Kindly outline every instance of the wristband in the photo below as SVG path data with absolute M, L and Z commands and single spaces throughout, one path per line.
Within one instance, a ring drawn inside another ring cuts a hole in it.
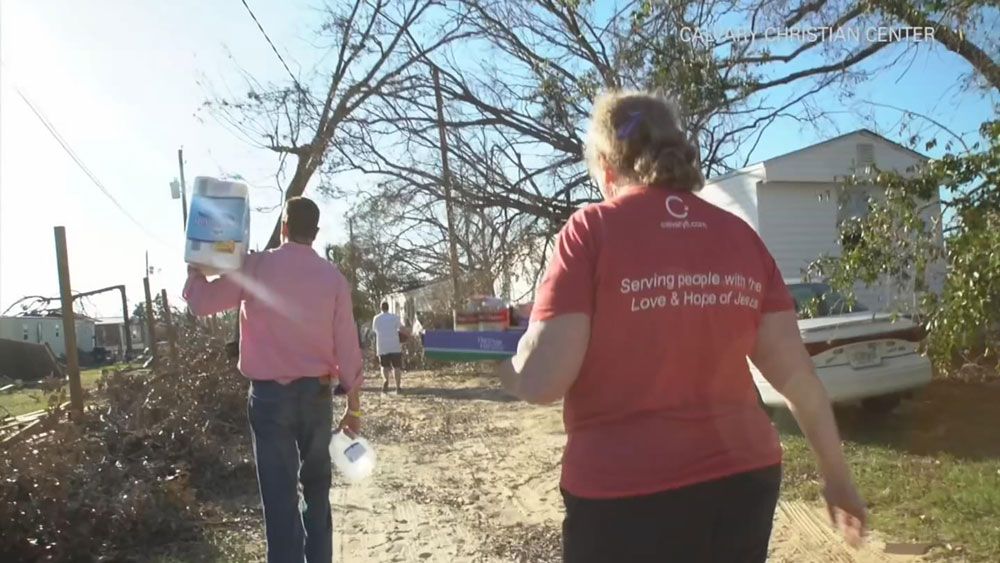
M 352 417 L 361 419 L 362 415 L 362 411 L 360 410 L 354 411 L 348 410 L 346 414 Z

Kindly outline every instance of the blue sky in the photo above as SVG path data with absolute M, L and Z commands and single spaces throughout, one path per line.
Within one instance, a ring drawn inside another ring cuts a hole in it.
M 189 187 L 194 176 L 237 172 L 250 181 L 254 206 L 276 202 L 276 192 L 267 188 L 276 166 L 273 155 L 239 141 L 209 117 L 197 118 L 199 106 L 210 94 L 205 79 L 218 90 L 244 91 L 233 60 L 259 78 L 280 81 L 286 74 L 238 0 L 149 2 L 124 0 L 4 0 L 0 9 L 0 256 L 0 311 L 25 294 L 58 295 L 52 228 L 56 225 L 67 226 L 73 288 L 85 290 L 126 282 L 131 302 L 141 298 L 145 251 L 158 271 L 153 277 L 154 289 L 166 288 L 176 300 L 185 275 L 180 201 L 170 199 L 169 182 L 177 176 L 176 149 L 184 146 Z M 959 133 L 973 132 L 991 112 L 991 102 L 979 93 L 962 93 L 956 84 L 965 62 L 939 48 L 924 48 L 904 78 L 895 70 L 856 88 L 859 97 L 931 114 Z M 321 54 L 308 43 L 320 17 L 307 0 L 251 0 L 250 4 L 293 67 L 310 68 Z M 750 160 L 757 161 L 863 126 L 874 128 L 832 95 L 822 95 L 816 101 L 837 111 L 835 126 L 818 130 L 787 120 L 774 124 Z M 15 92 L 15 85 L 42 111 L 118 201 L 146 229 L 140 229 L 99 192 L 56 143 Z M 343 241 L 344 202 L 325 202 L 322 241 Z M 278 214 L 254 214 L 252 243 L 262 246 Z M 117 315 L 113 296 L 88 301 L 91 314 Z M 893 110 L 878 110 L 877 126 L 890 127 L 901 115 Z
M 178 175 L 176 150 L 184 146 L 188 187 L 195 176 L 237 172 L 258 186 L 270 183 L 277 161 L 265 151 L 245 145 L 207 116 L 202 121 L 194 116 L 210 91 L 197 83 L 206 77 L 218 90 L 244 91 L 231 57 L 254 75 L 280 80 L 285 72 L 238 0 L 149 2 L 122 0 L 4 0 L 0 12 L 0 55 L 3 61 L 0 80 L 0 311 L 26 294 L 58 295 L 52 226 L 63 225 L 67 228 L 73 288 L 80 291 L 126 282 L 130 301 L 141 299 L 145 251 L 158 271 L 153 277 L 154 290 L 164 288 L 177 300 L 184 278 L 181 202 L 170 198 L 169 182 Z M 250 4 L 291 63 L 308 67 L 318 54 L 307 43 L 318 18 L 306 2 L 255 0 Z M 14 91 L 15 84 L 42 112 L 129 213 L 146 227 L 146 232 L 133 224 L 79 170 Z M 341 240 L 343 205 L 327 205 L 321 230 L 323 240 Z M 265 242 L 278 214 L 254 214 L 252 222 L 254 244 Z M 91 299 L 89 310 L 110 315 L 118 314 L 112 297 Z M 277 202 L 275 191 L 260 187 L 251 193 L 254 206 Z

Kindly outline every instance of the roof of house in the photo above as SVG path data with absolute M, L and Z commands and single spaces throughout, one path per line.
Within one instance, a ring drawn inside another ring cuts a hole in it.
M 876 133 L 866 128 L 862 128 L 809 145 L 800 148 L 783 154 L 772 157 L 720 175 L 708 178 L 707 182 L 714 182 L 748 173 L 772 161 L 796 155 L 843 139 L 855 135 L 865 135 L 891 145 L 900 150 L 923 160 L 929 160 L 929 157 L 912 149 Z
M 51 311 L 41 315 L 37 314 L 28 314 L 2 317 L 2 318 L 17 319 L 31 319 L 35 320 L 46 319 L 61 319 L 62 317 L 61 313 Z M 75 320 L 79 321 L 83 321 L 96 323 L 97 320 L 88 316 L 79 314 L 75 314 Z

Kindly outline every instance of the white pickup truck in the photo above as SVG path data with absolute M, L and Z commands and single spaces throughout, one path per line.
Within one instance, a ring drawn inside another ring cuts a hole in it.
M 892 411 L 907 394 L 928 384 L 933 376 L 930 360 L 917 350 L 924 336 L 922 327 L 908 318 L 892 319 L 890 314 L 869 312 L 862 305 L 849 305 L 845 299 L 823 283 L 790 283 L 788 287 L 794 297 L 800 318 L 798 323 L 803 339 L 816 367 L 816 371 L 833 403 L 859 403 L 867 410 L 883 413 Z M 751 362 L 751 370 L 763 404 L 769 407 L 786 407 L 783 398 L 764 378 Z

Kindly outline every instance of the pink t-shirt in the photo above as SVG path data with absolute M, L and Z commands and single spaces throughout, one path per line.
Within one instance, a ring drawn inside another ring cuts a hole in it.
M 755 231 L 741 219 L 689 193 L 647 187 L 577 211 L 560 232 L 553 257 L 537 293 L 531 320 L 536 321 L 578 311 L 591 316 L 591 336 L 583 367 L 564 401 L 564 421 L 568 438 L 563 460 L 562 487 L 572 494 L 588 498 L 612 498 L 650 494 L 780 463 L 781 449 L 777 434 L 760 405 L 746 359 L 755 344 L 761 314 L 792 309 L 794 304 L 772 257 Z

